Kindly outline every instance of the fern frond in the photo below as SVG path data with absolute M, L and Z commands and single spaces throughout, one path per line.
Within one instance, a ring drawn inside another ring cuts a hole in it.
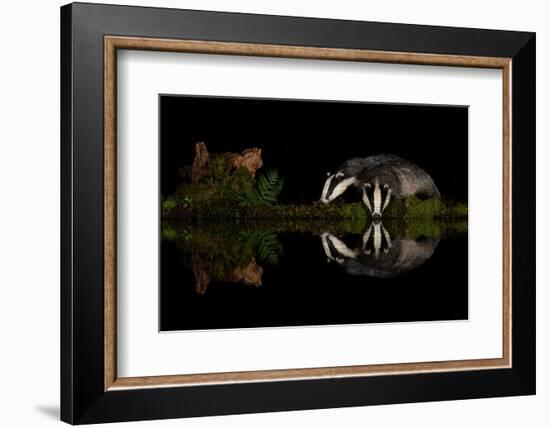
M 283 248 L 276 233 L 271 231 L 255 231 L 252 235 L 248 234 L 248 238 L 255 249 L 258 259 L 270 265 L 274 266 L 278 264 L 280 258 L 283 254 Z
M 246 189 L 240 194 L 239 198 L 241 205 L 252 207 L 256 206 L 269 205 L 275 204 L 282 189 L 285 181 L 279 176 L 277 170 L 268 170 L 258 178 L 251 189 Z

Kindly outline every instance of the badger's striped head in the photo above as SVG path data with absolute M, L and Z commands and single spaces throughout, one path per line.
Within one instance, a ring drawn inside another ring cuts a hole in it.
M 380 219 L 384 211 L 387 207 L 391 199 L 392 190 L 388 184 L 380 184 L 378 178 L 375 178 L 374 183 L 368 182 L 363 185 L 363 201 L 364 203 L 371 213 L 373 219 Z
M 357 179 L 353 176 L 347 176 L 341 171 L 334 174 L 327 173 L 327 178 L 324 185 L 323 190 L 320 201 L 324 203 L 328 203 L 331 202 L 346 191 L 349 186 L 357 184 Z

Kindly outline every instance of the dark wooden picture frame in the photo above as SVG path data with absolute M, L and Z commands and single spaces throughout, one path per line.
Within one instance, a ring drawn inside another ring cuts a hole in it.
M 74 4 L 61 7 L 61 195 L 61 419 L 73 424 L 349 406 L 531 394 L 535 392 L 535 37 L 532 33 L 361 22 L 86 4 Z M 121 378 L 116 376 L 116 50 L 125 49 L 336 60 L 476 67 L 501 69 L 503 74 L 503 333 L 503 357 L 499 359 L 277 370 L 249 372 Z

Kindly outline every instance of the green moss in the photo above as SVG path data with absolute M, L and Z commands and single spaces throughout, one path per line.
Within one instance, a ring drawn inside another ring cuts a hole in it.
M 261 219 L 221 221 L 201 220 L 197 221 L 175 220 L 163 220 L 162 225 L 162 233 L 163 239 L 174 241 L 182 245 L 187 245 L 191 243 L 200 244 L 199 247 L 209 252 L 215 252 L 220 243 L 225 243 L 222 247 L 228 250 L 226 243 L 235 239 L 241 239 L 240 245 L 247 241 L 251 241 L 253 234 L 257 233 L 262 236 L 284 233 L 303 233 L 317 235 L 327 232 L 337 234 L 364 234 L 370 223 L 366 218 L 360 219 L 287 219 Z M 407 220 L 399 219 L 384 219 L 383 224 L 392 237 L 406 237 L 412 239 L 417 239 L 421 237 L 440 238 L 444 236 L 464 234 L 468 232 L 468 224 L 466 220 L 433 219 L 416 218 Z
M 170 199 L 163 200 L 162 203 L 162 212 L 165 213 L 170 213 L 176 208 L 178 204 L 176 200 L 173 198 L 168 198 Z
M 259 228 L 243 227 L 237 224 L 229 224 L 213 223 L 206 225 L 163 221 L 161 227 L 161 235 L 163 239 L 175 243 L 182 253 L 182 263 L 189 268 L 200 266 L 203 271 L 207 271 L 213 281 L 220 281 L 236 268 L 244 268 L 254 260 L 256 260 L 264 265 L 277 265 L 283 253 L 283 249 L 276 232 L 268 228 Z
M 225 158 L 221 156 L 212 156 L 210 163 L 211 173 L 211 179 L 215 182 L 222 183 L 226 183 L 230 178 L 230 169 L 228 164 Z
M 211 159 L 211 176 L 198 183 L 182 183 L 175 192 L 162 202 L 162 218 L 213 219 L 235 220 L 252 219 L 341 219 L 350 220 L 370 218 L 370 214 L 361 201 L 349 204 L 336 202 L 329 204 L 314 202 L 310 204 L 286 204 L 276 203 L 284 181 L 275 170 L 263 172 L 255 181 L 244 167 L 232 172 L 225 157 L 220 155 L 213 155 Z M 403 220 L 445 218 L 466 219 L 468 214 L 467 204 L 441 200 L 437 198 L 424 200 L 414 197 L 404 199 L 393 198 L 384 213 L 384 219 L 399 219 Z
M 175 219 L 166 219 L 162 221 L 162 238 L 185 245 L 202 237 L 209 237 L 208 241 L 229 240 L 239 236 L 245 236 L 250 235 L 254 232 L 260 232 L 264 234 L 297 233 L 310 233 L 317 235 L 328 231 L 338 234 L 363 234 L 367 227 L 366 218 L 360 219 L 286 219 L 250 219 L 246 220 L 234 219 L 227 221 L 220 219 L 199 219 L 195 220 Z
M 416 197 L 411 197 L 400 200 L 394 198 L 384 212 L 384 218 L 412 219 L 419 218 L 467 218 L 468 212 L 467 204 L 461 203 L 456 203 L 452 201 L 446 201 L 437 198 L 422 200 Z
M 280 219 L 276 220 L 258 219 L 243 221 L 206 221 L 202 219 L 197 221 L 167 220 L 162 221 L 162 239 L 175 243 L 181 249 L 184 264 L 191 266 L 200 260 L 200 265 L 207 268 L 213 275 L 213 279 L 221 279 L 234 268 L 247 266 L 253 259 L 264 265 L 276 265 L 283 253 L 283 248 L 279 240 L 279 234 L 294 233 L 312 234 L 318 236 L 325 232 L 329 232 L 339 235 L 363 235 L 370 224 L 364 216 L 363 219 Z M 393 239 L 403 237 L 416 240 L 424 237 L 438 239 L 449 236 L 467 233 L 467 221 L 455 221 L 419 218 L 405 220 L 401 219 L 385 219 L 383 223 Z
M 195 185 L 186 192 L 182 186 L 180 193 L 163 202 L 163 208 L 162 212 L 164 218 L 212 219 L 234 220 L 257 219 L 320 219 L 343 220 L 370 219 L 370 214 L 361 202 L 346 204 L 324 204 L 317 202 L 309 204 L 284 204 L 243 206 L 233 199 L 224 197 L 207 185 Z M 446 205 L 442 200 L 437 199 L 421 200 L 417 198 L 411 198 L 404 200 L 393 200 L 384 213 L 384 219 L 399 219 L 403 220 L 424 219 L 467 219 L 468 211 L 467 205 L 462 203 Z M 185 202 L 187 197 L 191 204 Z
M 447 204 L 445 212 L 445 216 L 447 217 L 462 218 L 467 218 L 468 216 L 468 208 L 467 204 L 461 202 L 457 203 L 451 201 Z
M 178 232 L 176 228 L 172 227 L 168 224 L 164 224 L 161 228 L 161 238 L 167 240 L 172 241 L 177 239 L 178 237 Z
M 445 236 L 453 236 L 467 233 L 468 229 L 468 225 L 467 220 L 434 218 L 429 219 L 417 217 L 418 218 L 400 219 L 385 219 L 383 223 L 385 228 L 388 230 L 391 236 L 405 237 L 415 240 L 424 237 L 439 239 Z
M 360 201 L 356 203 L 344 204 L 340 206 L 337 206 L 337 208 L 340 212 L 343 218 L 361 219 L 366 219 L 369 215 L 368 211 L 366 210 L 364 206 Z

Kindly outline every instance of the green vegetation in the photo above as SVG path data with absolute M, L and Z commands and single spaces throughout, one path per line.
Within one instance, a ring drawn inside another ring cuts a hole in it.
M 179 174 L 184 180 L 172 195 L 161 198 L 161 211 L 162 217 L 161 232 L 162 240 L 169 245 L 176 245 L 182 256 L 182 264 L 192 270 L 195 277 L 197 293 L 204 294 L 212 282 L 233 283 L 238 282 L 252 286 L 261 286 L 264 267 L 278 265 L 283 254 L 283 247 L 280 240 L 290 233 L 296 233 L 319 237 L 326 232 L 342 236 L 350 235 L 363 236 L 371 224 L 371 215 L 362 202 L 346 203 L 338 200 L 328 205 L 317 201 L 306 204 L 286 204 L 278 201 L 285 182 L 276 170 L 259 171 L 246 169 L 242 164 L 228 163 L 229 156 L 211 154 L 204 175 L 197 176 L 196 164 L 179 168 Z M 414 196 L 403 200 L 393 198 L 383 215 L 383 224 L 393 239 L 409 239 L 418 240 L 424 238 L 441 239 L 446 236 L 467 233 L 468 208 L 466 204 L 447 200 L 437 199 L 422 200 Z
M 198 184 L 179 187 L 181 192 L 163 200 L 162 205 L 162 217 L 167 218 L 184 218 L 200 220 L 217 219 L 233 220 L 258 219 L 343 219 L 349 220 L 364 219 L 370 219 L 370 213 L 361 202 L 324 204 L 316 201 L 310 204 L 280 204 L 272 202 L 268 202 L 254 192 L 228 198 L 206 185 Z M 439 199 L 421 200 L 415 197 L 403 200 L 393 199 L 384 213 L 384 219 L 400 219 L 404 220 L 419 219 L 467 219 L 468 213 L 467 205 L 463 203 L 446 202 Z
M 275 237 L 282 233 L 298 233 L 320 235 L 325 232 L 330 232 L 337 235 L 358 234 L 364 234 L 370 224 L 366 219 L 257 219 L 235 222 L 208 221 L 190 223 L 184 219 L 162 220 L 161 235 L 163 240 L 174 242 L 179 246 L 192 248 L 214 254 L 218 251 L 226 253 L 231 257 L 236 248 L 227 244 L 235 242 L 239 250 L 249 255 L 256 252 L 260 253 L 260 259 L 268 262 L 277 260 L 265 249 L 273 249 L 278 256 L 282 255 L 282 248 L 278 250 L 279 244 L 274 245 Z M 467 232 L 468 225 L 466 220 L 434 219 L 415 218 L 406 220 L 398 219 L 384 219 L 383 224 L 393 238 L 402 238 L 417 239 L 423 237 L 438 239 L 448 236 L 460 235 Z
M 275 232 L 269 231 L 254 230 L 250 231 L 241 232 L 241 238 L 246 242 L 250 242 L 250 245 L 259 261 L 263 261 L 269 265 L 274 266 L 278 265 L 280 258 L 283 254 L 283 248 L 278 238 L 278 236 Z
M 269 170 L 261 176 L 252 186 L 243 186 L 241 192 L 236 192 L 235 197 L 241 207 L 252 207 L 269 206 L 275 204 L 282 189 L 283 188 L 284 180 L 278 176 L 277 170 Z
M 429 219 L 417 217 L 418 218 L 410 218 L 406 220 L 398 219 L 384 219 L 383 224 L 392 237 L 404 237 L 410 239 L 416 240 L 423 237 L 437 239 L 449 236 L 454 236 L 467 233 L 468 229 L 468 224 L 466 219 Z
M 441 199 L 432 199 L 422 200 L 416 197 L 411 197 L 401 200 L 393 198 L 384 213 L 384 218 L 414 219 L 417 218 L 448 218 L 463 219 L 468 217 L 468 208 L 466 204 L 462 203 L 456 203 L 452 201 L 445 201 Z
M 190 183 L 189 178 L 179 186 L 174 194 L 162 199 L 162 218 L 179 218 L 197 221 L 208 221 L 218 219 L 226 221 L 239 221 L 255 219 L 308 219 L 332 221 L 341 219 L 352 223 L 360 220 L 362 225 L 370 218 L 370 214 L 361 201 L 347 204 L 336 201 L 330 204 L 323 204 L 317 201 L 309 204 L 283 204 L 277 201 L 285 183 L 276 170 L 268 170 L 260 174 L 254 179 L 246 168 L 241 167 L 233 171 L 223 155 L 212 154 L 210 162 L 210 174 L 197 183 Z M 398 219 L 412 223 L 412 219 L 467 219 L 468 209 L 467 204 L 439 199 L 422 200 L 416 197 L 411 197 L 404 200 L 393 198 L 384 213 L 384 219 Z M 190 178 L 190 167 L 186 166 L 179 169 L 181 177 Z
M 319 236 L 323 233 L 328 232 L 338 235 L 355 235 L 362 236 L 370 225 L 370 221 L 364 214 L 362 218 L 319 218 L 315 219 L 299 218 L 257 219 L 241 220 L 199 219 L 192 221 L 185 219 L 162 220 L 161 233 L 162 239 L 177 246 L 182 256 L 181 263 L 194 272 L 197 293 L 204 294 L 211 282 L 239 282 L 255 286 L 261 285 L 263 269 L 269 266 L 277 266 L 283 254 L 283 247 L 280 240 L 281 234 L 296 233 Z M 441 239 L 446 236 L 458 235 L 467 232 L 467 221 L 418 217 L 406 219 L 384 219 L 383 223 L 393 239 L 404 238 L 416 240 L 424 238 Z M 318 248 L 321 252 L 321 242 Z
M 190 227 L 182 223 L 162 222 L 162 240 L 173 242 L 177 246 L 182 255 L 182 264 L 186 267 L 192 269 L 195 275 L 197 292 L 203 294 L 211 282 L 242 282 L 256 286 L 261 285 L 263 269 L 257 262 L 265 266 L 276 266 L 283 254 L 283 249 L 276 232 L 265 228 L 258 229 L 244 228 L 235 225 L 213 224 L 207 227 L 197 226 Z

